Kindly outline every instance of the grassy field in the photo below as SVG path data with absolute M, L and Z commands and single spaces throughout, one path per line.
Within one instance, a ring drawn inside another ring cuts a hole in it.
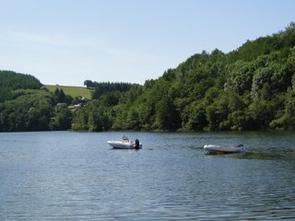
M 62 89 L 66 95 L 69 95 L 73 97 L 80 97 L 78 96 L 84 97 L 90 99 L 91 99 L 91 90 L 90 90 L 85 87 L 71 86 L 53 85 L 45 85 L 44 87 L 48 89 L 49 91 L 54 92 L 56 88 Z

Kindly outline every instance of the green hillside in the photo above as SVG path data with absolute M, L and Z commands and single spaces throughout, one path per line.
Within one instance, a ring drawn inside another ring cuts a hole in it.
M 66 95 L 69 95 L 73 97 L 73 98 L 78 97 L 84 97 L 88 99 L 91 99 L 91 92 L 93 92 L 89 89 L 84 87 L 72 86 L 53 85 L 45 85 L 44 87 L 48 89 L 49 91 L 53 92 L 57 89 L 56 88 L 62 89 Z
M 94 83 L 93 89 L 82 87 L 47 85 L 40 89 L 41 84 L 39 80 L 30 75 L 19 74 L 11 71 L 0 71 L 0 131 L 58 130 L 63 130 L 67 129 L 97 131 L 114 130 L 186 130 L 190 131 L 209 130 L 261 130 L 274 129 L 295 130 L 295 23 L 291 23 L 285 30 L 269 36 L 261 37 L 253 41 L 248 41 L 240 47 L 228 54 L 216 49 L 211 52 L 203 51 L 192 56 L 175 68 L 166 70 L 162 76 L 154 80 L 147 80 L 143 86 L 135 84 L 117 83 L 97 83 L 89 81 L 85 82 Z M 73 99 L 71 97 L 84 97 L 92 100 L 79 99 Z M 91 99 L 92 90 L 95 90 L 95 96 Z M 58 88 L 63 90 L 54 91 Z
M 0 102 L 11 99 L 15 97 L 15 93 L 14 90 L 21 89 L 39 89 L 42 85 L 39 80 L 34 77 L 35 76 L 24 74 L 18 73 L 11 71 L 4 70 L 0 70 Z
M 209 53 L 205 51 L 201 53 L 193 55 L 174 69 L 168 69 L 159 79 L 146 81 L 143 88 L 139 90 L 132 88 L 125 93 L 108 93 L 101 96 L 99 100 L 90 103 L 81 109 L 74 117 L 72 125 L 73 129 L 100 130 L 116 129 L 122 130 L 227 130 L 295 129 L 295 23 L 291 23 L 285 30 L 269 36 L 261 37 L 253 41 L 248 41 L 237 49 L 229 53 L 224 53 L 217 49 Z
M 55 130 L 65 130 L 71 128 L 72 113 L 67 106 L 71 104 L 72 99 L 65 96 L 57 96 L 63 94 L 56 93 L 52 93 L 44 89 L 40 88 L 42 85 L 38 79 L 30 75 L 23 74 L 10 71 L 0 71 L 0 132 L 13 131 L 32 131 Z

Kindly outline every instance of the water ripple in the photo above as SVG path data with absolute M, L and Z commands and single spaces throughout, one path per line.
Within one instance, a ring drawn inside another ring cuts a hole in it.
M 45 132 L 43 133 L 12 133 L 0 134 L 0 220 L 189 220 L 263 220 L 294 219 L 295 179 L 294 169 L 295 141 L 293 134 L 280 134 L 280 136 L 270 136 L 266 134 L 240 133 L 147 133 L 125 132 L 131 138 L 138 138 L 144 145 L 142 150 L 138 151 L 111 150 L 105 141 L 123 136 L 120 132 L 96 133 Z M 247 151 L 240 154 L 211 156 L 205 155 L 203 145 L 207 143 L 226 145 L 245 144 Z

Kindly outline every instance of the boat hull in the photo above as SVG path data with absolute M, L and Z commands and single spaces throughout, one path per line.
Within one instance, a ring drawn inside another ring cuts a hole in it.
M 108 144 L 114 148 L 112 149 L 136 149 L 135 147 L 135 143 L 134 142 L 130 142 L 114 141 L 107 141 Z M 138 149 L 141 149 L 142 148 L 142 144 L 139 144 L 139 148 Z
M 204 145 L 204 150 L 206 150 L 208 154 L 224 154 L 239 153 L 245 150 L 244 149 L 243 147 L 224 147 L 216 145 Z

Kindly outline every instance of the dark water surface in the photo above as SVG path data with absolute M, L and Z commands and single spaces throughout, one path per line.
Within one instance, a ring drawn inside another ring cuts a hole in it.
M 280 132 L 274 133 L 148 133 L 117 132 L 95 133 L 55 132 L 36 132 L 32 133 L 0 133 L 0 220 L 190 220 L 275 220 L 283 218 L 295 220 L 295 133 Z M 247 153 L 228 155 L 206 155 L 201 147 L 205 144 L 235 145 L 241 143 L 247 147 Z M 143 144 L 143 149 L 138 151 L 130 150 L 113 150 L 106 144 L 107 140 L 120 139 L 124 134 L 132 138 L 138 138 Z

